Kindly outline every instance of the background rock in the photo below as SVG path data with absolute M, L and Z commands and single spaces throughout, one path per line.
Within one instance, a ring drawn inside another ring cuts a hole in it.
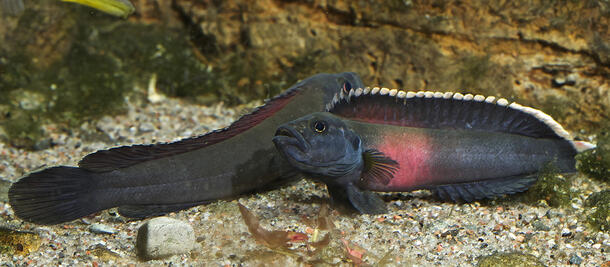
M 174 219 L 167 217 L 158 217 L 150 220 L 143 224 L 138 231 L 136 247 L 137 251 L 139 257 L 146 260 L 164 258 L 174 255 L 187 253 L 195 248 L 195 237 L 193 229 L 190 224 Z
M 594 133 L 610 120 L 610 31 L 610 3 L 606 1 L 443 1 L 331 1 L 241 0 L 211 1 L 139 0 L 134 2 L 137 11 L 125 21 L 86 7 L 59 1 L 26 1 L 26 10 L 18 17 L 0 16 L 0 127 L 0 137 L 14 146 L 34 149 L 44 135 L 41 125 L 51 122 L 65 124 L 70 128 L 102 115 L 123 112 L 125 96 L 135 102 L 150 84 L 169 96 L 187 97 L 197 102 L 207 104 L 220 101 L 235 104 L 271 97 L 301 79 L 320 72 L 355 71 L 361 75 L 366 84 L 415 90 L 459 91 L 499 96 L 541 109 L 552 116 L 573 132 Z
M 305 77 L 316 72 L 355 71 L 361 75 L 366 84 L 405 88 L 409 90 L 455 90 L 500 96 L 542 109 L 570 127 L 592 129 L 610 118 L 609 70 L 610 40 L 609 36 L 610 4 L 600 1 L 564 1 L 553 4 L 546 1 L 423 1 L 260 1 L 232 0 L 228 1 L 179 1 L 176 8 L 190 28 L 199 33 L 191 39 L 206 60 L 216 67 L 227 67 L 225 58 L 242 55 L 241 68 L 253 68 L 252 76 L 244 75 L 241 87 L 253 90 L 260 96 L 264 96 L 263 87 L 258 82 L 298 72 L 297 77 Z

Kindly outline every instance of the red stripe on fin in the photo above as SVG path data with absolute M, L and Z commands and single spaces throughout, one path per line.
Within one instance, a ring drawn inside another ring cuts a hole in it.
M 296 96 L 300 90 L 294 88 L 270 100 L 250 113 L 243 116 L 226 128 L 210 132 L 201 136 L 183 139 L 172 143 L 161 143 L 145 145 L 137 145 L 117 147 L 106 150 L 101 150 L 86 156 L 79 162 L 79 167 L 95 172 L 106 172 L 127 167 L 143 162 L 179 154 L 198 149 L 218 143 L 237 135 L 255 126 L 271 116 L 290 102 L 292 98 Z
M 468 94 L 423 91 L 417 92 L 407 92 L 394 89 L 376 88 L 361 88 L 353 89 L 346 93 L 342 92 L 336 95 L 332 103 L 327 106 L 327 111 L 344 118 L 371 123 L 423 128 L 450 129 L 468 129 L 510 133 L 539 138 L 552 138 L 572 140 L 568 132 L 563 129 L 559 124 L 548 115 L 539 110 L 513 103 L 509 105 L 507 100 Z

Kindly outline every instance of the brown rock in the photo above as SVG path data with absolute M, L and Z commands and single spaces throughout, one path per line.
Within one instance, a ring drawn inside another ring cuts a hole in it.
M 581 128 L 592 129 L 610 118 L 610 88 L 607 78 L 610 72 L 609 3 L 594 1 L 564 2 L 552 5 L 545 1 L 498 1 L 492 4 L 486 1 L 432 2 L 418 3 L 407 1 L 255 1 L 240 0 L 220 1 L 200 1 L 187 0 L 178 2 L 176 8 L 200 33 L 195 42 L 205 61 L 220 68 L 227 68 L 226 54 L 240 53 L 244 55 L 240 65 L 252 66 L 256 79 L 249 77 L 250 82 L 270 80 L 282 75 L 301 78 L 319 72 L 357 71 L 367 84 L 416 90 L 450 90 L 500 96 L 542 109 L 573 130 Z M 241 88 L 254 88 L 259 96 L 264 93 L 255 84 Z

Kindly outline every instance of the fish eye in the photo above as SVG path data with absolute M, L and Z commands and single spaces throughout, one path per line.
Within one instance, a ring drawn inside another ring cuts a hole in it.
M 322 121 L 315 121 L 312 126 L 313 126 L 314 131 L 319 133 L 323 133 L 326 129 L 326 122 Z
M 352 88 L 351 82 L 350 84 L 349 81 L 345 81 L 343 85 L 342 91 L 343 89 L 344 93 L 348 93 Z

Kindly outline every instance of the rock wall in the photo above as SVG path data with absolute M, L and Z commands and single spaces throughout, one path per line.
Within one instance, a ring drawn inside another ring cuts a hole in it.
M 219 68 L 227 68 L 231 59 L 238 55 L 240 68 L 245 75 L 236 86 L 253 91 L 255 95 L 264 96 L 264 87 L 261 82 L 291 73 L 300 78 L 319 72 L 356 71 L 367 84 L 416 90 L 451 90 L 500 96 L 542 109 L 572 129 L 593 129 L 602 124 L 607 124 L 610 117 L 610 91 L 608 79 L 610 75 L 610 3 L 602 1 L 384 1 L 281 1 L 277 0 L 251 1 L 246 0 L 208 1 L 175 1 L 173 6 L 191 29 L 192 41 L 205 61 Z
M 25 1 L 26 9 L 19 16 L 0 15 L 0 139 L 18 147 L 45 148 L 49 143 L 41 126 L 50 122 L 64 124 L 70 128 L 105 114 L 121 113 L 125 96 L 141 96 L 151 80 L 156 80 L 156 88 L 170 96 L 187 97 L 204 104 L 222 101 L 233 104 L 271 97 L 301 79 L 320 72 L 356 71 L 369 86 L 397 87 L 407 90 L 459 91 L 502 97 L 541 109 L 551 115 L 571 131 L 585 135 L 610 126 L 610 3 L 606 1 L 416 1 L 380 0 L 336 1 L 308 0 L 301 1 L 275 0 L 131 0 L 137 9 L 126 21 L 80 5 L 55 0 Z

